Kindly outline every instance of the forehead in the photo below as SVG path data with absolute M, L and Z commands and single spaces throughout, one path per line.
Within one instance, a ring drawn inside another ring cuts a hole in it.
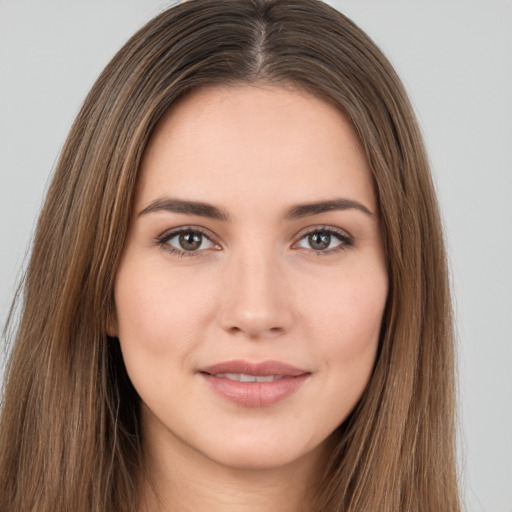
M 374 202 L 372 178 L 363 149 L 352 125 L 340 111 L 326 102 L 302 90 L 263 85 L 259 86 L 239 85 L 241 86 L 207 87 L 194 92 L 177 103 L 166 113 L 157 126 L 146 149 L 142 163 L 138 193 L 138 204 L 152 200 L 156 195 L 169 194 L 211 202 L 228 200 L 241 201 L 260 198 L 277 204 L 321 200 L 342 194 L 365 202 L 373 210 Z

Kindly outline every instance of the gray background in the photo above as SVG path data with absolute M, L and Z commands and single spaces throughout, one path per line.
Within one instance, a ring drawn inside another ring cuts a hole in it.
M 364 28 L 387 54 L 404 81 L 420 119 L 430 154 L 448 236 L 458 335 L 460 415 L 460 472 L 469 512 L 512 512 L 512 257 L 512 0 L 331 0 L 333 4 Z M 159 0 L 0 0 L 0 323 L 4 323 L 18 276 L 24 265 L 36 218 L 49 178 L 70 125 L 84 97 L 98 73 L 127 38 L 146 21 L 170 3 Z M 4 354 L 0 353 L 0 372 Z

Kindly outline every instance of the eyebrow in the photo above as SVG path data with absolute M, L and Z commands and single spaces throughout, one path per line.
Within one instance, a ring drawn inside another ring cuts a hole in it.
M 137 215 L 141 216 L 150 213 L 161 211 L 167 211 L 177 213 L 190 214 L 222 221 L 229 221 L 229 215 L 224 211 L 217 207 L 207 203 L 194 201 L 182 200 L 173 198 L 161 197 L 152 202 Z
M 357 201 L 343 198 L 338 198 L 336 199 L 309 203 L 297 205 L 289 209 L 285 216 L 285 220 L 290 220 L 299 219 L 304 217 L 338 210 L 339 211 L 354 209 L 358 210 L 369 216 L 374 216 L 374 214 L 365 206 Z
M 230 217 L 226 211 L 208 203 L 166 197 L 162 197 L 153 201 L 137 214 L 140 216 L 155 212 L 166 211 L 199 216 L 221 221 L 229 221 Z M 310 216 L 337 210 L 342 211 L 352 209 L 358 210 L 369 216 L 375 215 L 364 205 L 354 200 L 342 198 L 339 198 L 330 200 L 301 204 L 291 207 L 284 215 L 284 220 L 294 220 Z

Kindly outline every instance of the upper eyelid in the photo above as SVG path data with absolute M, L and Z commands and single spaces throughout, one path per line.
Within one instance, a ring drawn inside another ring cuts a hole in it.
M 156 238 L 160 240 L 165 239 L 169 240 L 174 237 L 183 232 L 187 232 L 188 231 L 193 232 L 197 232 L 209 239 L 213 243 L 220 243 L 215 240 L 219 239 L 209 230 L 205 228 L 197 226 L 187 225 L 168 229 L 164 231 Z
M 291 240 L 296 239 L 294 238 L 300 239 L 312 233 L 320 231 L 326 231 L 333 234 L 341 236 L 346 238 L 353 239 L 353 237 L 347 230 L 340 228 L 332 226 L 324 225 L 319 225 L 315 226 L 304 228 L 292 237 Z

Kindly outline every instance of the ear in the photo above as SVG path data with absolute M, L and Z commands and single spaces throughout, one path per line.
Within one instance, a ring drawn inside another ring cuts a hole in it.
M 116 334 L 115 330 L 108 328 L 107 331 L 107 335 L 112 338 L 117 337 L 117 332 Z
M 106 328 L 106 332 L 109 337 L 116 337 L 118 336 L 118 332 L 117 317 L 114 311 L 108 315 L 107 323 Z

